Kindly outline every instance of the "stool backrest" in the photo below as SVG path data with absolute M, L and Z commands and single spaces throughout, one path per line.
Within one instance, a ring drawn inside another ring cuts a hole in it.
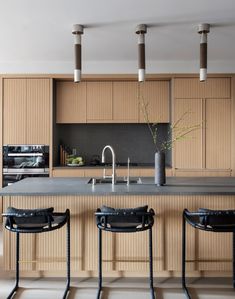
M 53 220 L 53 212 L 54 208 L 53 207 L 45 209 L 35 209 L 31 210 L 23 209 L 17 209 L 13 207 L 9 207 L 6 212 L 2 214 L 6 218 L 5 227 L 10 230 L 15 231 L 19 228 L 22 230 L 24 227 L 24 229 L 41 226 L 40 227 L 48 225 L 50 227 Z
M 198 228 L 206 230 L 230 232 L 235 231 L 235 210 L 213 210 L 201 208 L 199 208 L 197 212 L 190 212 L 186 210 L 185 209 L 184 214 L 188 222 L 192 225 Z
M 96 211 L 96 216 L 97 226 L 101 229 L 114 232 L 132 232 L 143 231 L 151 228 L 154 222 L 153 215 L 154 217 L 154 212 L 151 208 L 148 213 L 148 206 L 139 207 L 131 209 L 116 209 L 111 207 L 103 206 Z

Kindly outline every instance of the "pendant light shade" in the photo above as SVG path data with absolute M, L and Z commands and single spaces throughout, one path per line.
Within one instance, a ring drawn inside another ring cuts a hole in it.
M 138 80 L 139 82 L 143 82 L 145 79 L 145 35 L 147 32 L 147 27 L 145 24 L 141 24 L 136 27 L 136 33 L 138 36 Z
M 74 35 L 74 43 L 75 57 L 75 61 L 74 78 L 74 82 L 78 83 L 79 82 L 81 81 L 81 35 L 83 34 L 83 30 L 84 28 L 82 25 L 76 24 L 72 26 L 74 27 L 73 28 L 72 32 Z
M 210 31 L 210 24 L 202 23 L 204 24 L 199 24 L 198 28 L 198 32 L 201 36 L 200 45 L 200 81 L 202 82 L 206 80 L 207 78 L 207 35 Z

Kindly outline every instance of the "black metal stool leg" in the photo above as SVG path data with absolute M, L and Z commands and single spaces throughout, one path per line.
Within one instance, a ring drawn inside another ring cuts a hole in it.
M 235 232 L 233 232 L 233 288 L 235 288 Z
M 190 299 L 191 299 L 189 292 L 186 285 L 186 280 L 185 276 L 186 270 L 186 221 L 184 216 L 183 214 L 182 225 L 182 287 L 184 291 L 187 298 Z
M 67 283 L 65 291 L 63 297 L 63 299 L 66 299 L 68 293 L 70 289 L 70 216 L 68 213 L 67 226 L 67 245 L 66 243 L 67 249 L 66 247 L 67 253 Z
M 11 292 L 8 296 L 7 299 L 11 299 L 12 297 L 19 287 L 19 245 L 20 247 L 19 242 L 19 234 L 17 231 L 16 236 L 16 278 L 15 285 Z
M 99 257 L 98 255 L 99 262 L 98 266 L 99 270 L 98 268 L 99 274 L 99 283 L 98 281 L 99 286 L 97 295 L 97 299 L 101 298 L 100 297 L 100 296 L 102 289 L 102 230 L 100 229 L 98 229 L 98 253 Z
M 152 250 L 153 252 L 152 247 L 152 226 L 149 230 L 149 260 L 150 264 L 149 262 L 150 272 L 150 277 L 149 275 L 150 282 L 151 298 L 154 299 L 155 299 L 154 289 L 153 284 L 153 255 Z

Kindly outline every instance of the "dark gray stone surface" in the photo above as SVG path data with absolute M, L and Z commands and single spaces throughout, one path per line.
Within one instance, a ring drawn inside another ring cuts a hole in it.
M 116 156 L 116 162 L 126 162 L 128 157 L 130 157 L 131 162 L 138 163 L 145 163 L 154 165 L 154 155 L 156 150 L 147 124 L 57 124 L 54 129 L 56 138 L 54 140 L 54 166 L 59 166 L 59 145 L 63 144 L 69 147 L 70 149 L 75 148 L 78 155 L 82 156 L 85 160 L 86 165 L 88 166 L 93 155 L 97 155 L 101 156 L 102 150 L 106 144 L 111 145 L 114 149 Z M 169 124 L 158 124 L 158 140 L 159 144 L 164 140 L 169 139 L 168 132 L 170 129 Z M 166 165 L 171 165 L 171 150 L 166 152 Z M 111 155 L 107 151 L 107 161 L 111 163 Z
M 157 187 L 154 183 L 154 178 L 142 178 L 142 184 L 131 184 L 128 186 L 125 184 L 120 184 L 113 186 L 110 184 L 98 184 L 94 185 L 87 184 L 89 178 L 28 178 L 11 185 L 0 190 L 0 195 L 4 196 L 11 195 L 11 196 L 18 195 L 96 195 L 100 196 L 121 195 L 235 195 L 235 178 L 231 177 L 222 178 L 220 177 L 215 178 L 209 177 L 180 178 L 174 177 L 168 177 L 165 186 Z

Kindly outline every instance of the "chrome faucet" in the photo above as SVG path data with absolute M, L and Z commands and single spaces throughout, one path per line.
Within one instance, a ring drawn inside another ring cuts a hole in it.
M 102 163 L 105 163 L 105 153 L 106 149 L 110 149 L 110 150 L 112 154 L 112 175 L 110 176 L 107 176 L 105 171 L 106 171 L 105 167 L 104 165 L 103 175 L 104 180 L 105 178 L 109 178 L 111 177 L 112 179 L 112 184 L 113 186 L 116 182 L 116 173 L 115 169 L 116 165 L 115 166 L 116 161 L 115 154 L 113 148 L 109 145 L 107 145 L 103 148 L 102 153 Z

